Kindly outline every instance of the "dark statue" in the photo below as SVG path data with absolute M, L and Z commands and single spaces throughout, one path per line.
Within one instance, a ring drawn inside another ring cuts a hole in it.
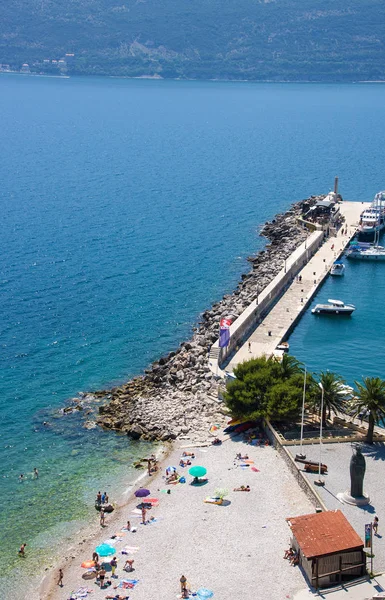
M 363 483 L 366 467 L 366 463 L 360 447 L 356 447 L 356 452 L 352 456 L 350 463 L 351 490 L 351 496 L 355 498 L 363 496 Z

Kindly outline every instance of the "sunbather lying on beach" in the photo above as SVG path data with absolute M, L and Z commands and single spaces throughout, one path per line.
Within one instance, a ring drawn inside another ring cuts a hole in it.
M 206 478 L 202 478 L 194 477 L 193 481 L 190 483 L 193 485 L 198 485 L 206 482 L 209 480 Z
M 129 599 L 129 596 L 117 595 L 111 596 L 113 595 L 108 595 L 104 598 L 111 600 L 125 600 Z
M 239 460 L 248 460 L 249 458 L 247 454 L 243 456 L 242 457 L 241 453 L 237 453 L 235 458 Z
M 179 466 L 183 467 L 188 466 L 192 464 L 190 460 L 184 461 L 182 460 L 184 459 L 181 459 L 179 465 Z
M 245 486 L 243 485 L 238 488 L 234 488 L 233 492 L 234 491 L 243 491 L 247 492 L 251 491 L 249 485 Z
M 170 483 L 174 482 L 178 480 L 178 474 L 175 472 L 170 475 L 170 476 L 166 478 L 166 483 Z
M 185 452 L 185 450 L 182 454 L 183 457 L 190 456 L 191 458 L 195 458 L 195 454 L 190 452 Z

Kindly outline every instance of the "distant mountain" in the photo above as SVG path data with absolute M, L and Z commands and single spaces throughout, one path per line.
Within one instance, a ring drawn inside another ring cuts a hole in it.
M 158 76 L 166 78 L 233 79 L 287 81 L 345 81 L 385 79 L 385 0 L 208 0 L 4 0 L 0 5 L 0 63 L 3 69 L 56 73 L 134 76 Z

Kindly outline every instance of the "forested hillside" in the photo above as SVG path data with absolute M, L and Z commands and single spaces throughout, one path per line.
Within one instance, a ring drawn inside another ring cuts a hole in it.
M 25 62 L 35 72 L 137 76 L 155 76 L 178 78 L 320 81 L 345 81 L 385 79 L 385 0 L 194 0 L 193 0 L 8 0 L 0 3 L 0 63 L 18 71 Z

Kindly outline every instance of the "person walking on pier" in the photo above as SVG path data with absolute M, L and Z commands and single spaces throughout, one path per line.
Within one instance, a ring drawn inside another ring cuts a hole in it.
M 248 341 L 248 352 L 251 353 L 251 341 Z

